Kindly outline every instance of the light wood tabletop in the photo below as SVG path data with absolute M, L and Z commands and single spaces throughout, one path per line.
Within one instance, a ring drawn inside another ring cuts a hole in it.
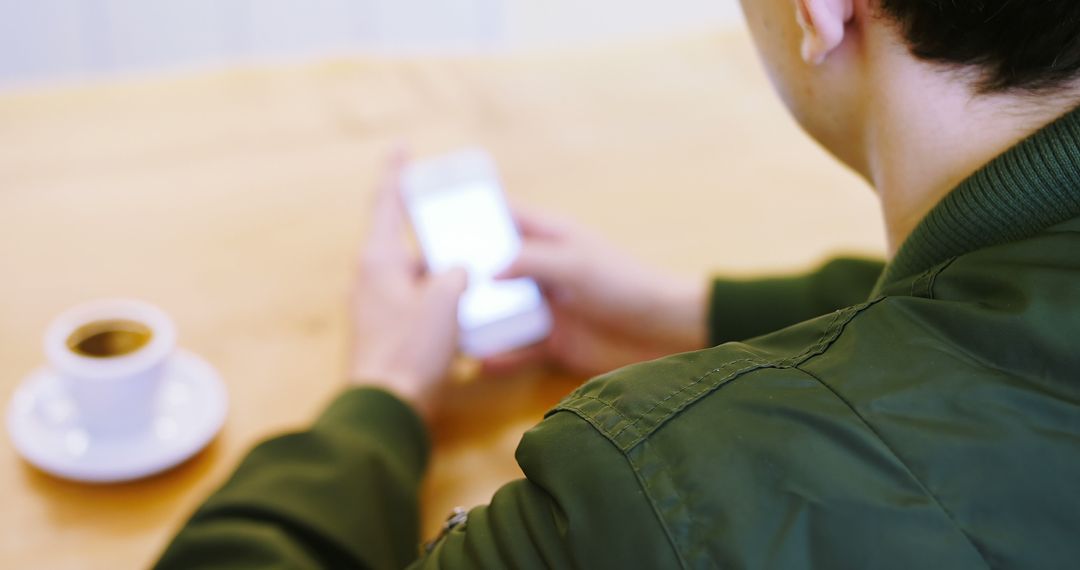
M 772 93 L 746 36 L 734 33 L 679 39 L 583 53 L 433 60 L 343 60 L 283 67 L 224 71 L 0 94 L 0 394 L 5 408 L 22 377 L 43 364 L 42 335 L 51 317 L 76 302 L 125 295 L 149 300 L 169 312 L 178 324 L 181 346 L 201 354 L 221 372 L 232 401 L 224 431 L 207 450 L 171 472 L 124 485 L 88 485 L 57 480 L 24 464 L 5 437 L 0 442 L 0 568 L 132 568 L 150 565 L 180 524 L 258 440 L 309 422 L 342 387 L 346 329 L 344 302 L 381 159 L 396 142 L 407 142 L 418 156 L 478 144 L 496 155 L 511 199 L 565 214 L 601 231 L 631 252 L 670 271 L 701 276 L 804 269 L 834 252 L 883 252 L 878 206 L 871 190 L 803 136 Z M 434 455 L 423 493 L 423 534 L 432 535 L 453 506 L 485 503 L 498 486 L 520 475 L 512 455 L 521 434 L 581 379 L 535 373 L 505 380 L 484 379 L 457 387 L 436 430 Z

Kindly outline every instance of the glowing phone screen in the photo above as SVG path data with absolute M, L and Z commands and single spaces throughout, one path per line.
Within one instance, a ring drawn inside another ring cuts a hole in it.
M 534 308 L 542 302 L 539 289 L 530 278 L 496 282 L 491 278 L 514 260 L 521 246 L 520 238 L 497 186 L 492 181 L 474 181 L 445 189 L 414 195 L 410 201 L 410 209 L 416 233 L 430 270 L 437 273 L 457 267 L 465 267 L 469 273 L 469 286 L 459 306 L 459 322 L 463 329 L 472 329 Z

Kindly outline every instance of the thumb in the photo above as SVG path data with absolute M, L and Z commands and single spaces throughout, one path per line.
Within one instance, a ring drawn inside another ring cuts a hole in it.
M 438 304 L 447 304 L 456 307 L 457 302 L 468 287 L 468 272 L 462 268 L 455 268 L 437 275 L 432 276 L 428 286 L 429 290 L 429 294 L 434 302 Z
M 566 248 L 540 243 L 525 243 L 520 251 L 516 259 L 505 269 L 496 275 L 496 279 L 504 280 L 525 277 L 530 277 L 547 286 L 567 286 L 576 273 L 573 268 L 571 259 Z

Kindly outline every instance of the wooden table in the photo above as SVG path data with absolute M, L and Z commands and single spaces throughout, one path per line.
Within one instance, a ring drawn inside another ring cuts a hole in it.
M 204 453 L 173 471 L 136 483 L 96 486 L 60 481 L 24 465 L 4 437 L 0 452 L 0 568 L 132 568 L 149 564 L 193 508 L 227 476 L 245 452 L 260 438 L 306 423 L 342 386 L 345 327 L 343 302 L 382 156 L 395 141 L 409 141 L 420 155 L 478 143 L 494 151 L 504 172 L 509 193 L 517 200 L 565 213 L 599 229 L 636 254 L 672 271 L 701 275 L 801 268 L 834 251 L 883 252 L 880 223 L 873 194 L 801 134 L 771 93 L 746 37 L 739 32 L 600 51 L 502 59 L 344 60 L 297 66 L 239 70 L 0 95 L 0 397 L 6 406 L 20 378 L 42 363 L 41 336 L 50 317 L 76 302 L 103 296 L 135 296 L 153 301 L 175 316 L 184 346 L 204 356 L 221 371 L 233 402 L 223 434 Z M 520 475 L 512 456 L 520 435 L 579 380 L 536 375 L 464 386 L 449 400 L 447 419 L 437 428 L 434 459 L 424 492 L 424 533 L 431 536 L 451 506 L 485 503 L 500 484 Z

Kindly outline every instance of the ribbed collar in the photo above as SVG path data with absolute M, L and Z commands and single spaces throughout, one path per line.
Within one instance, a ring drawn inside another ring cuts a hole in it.
M 962 182 L 931 210 L 908 237 L 884 272 L 875 290 L 875 295 L 888 285 L 926 270 L 953 257 L 993 245 L 1020 240 L 1034 235 L 1049 227 L 1080 215 L 1080 109 L 1076 109 L 1052 123 L 998 157 Z

